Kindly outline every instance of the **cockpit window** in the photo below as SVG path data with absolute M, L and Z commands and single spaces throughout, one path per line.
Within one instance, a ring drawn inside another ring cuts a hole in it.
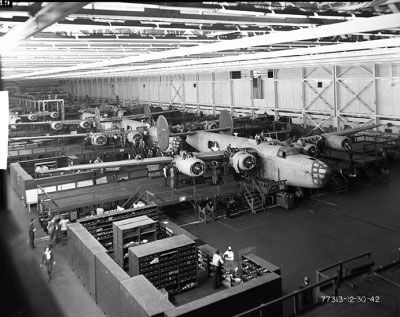
M 217 151 L 221 148 L 220 147 L 217 141 L 208 141 L 208 148 L 212 150 L 213 151 Z
M 297 149 L 290 147 L 282 147 L 278 150 L 277 155 L 278 157 L 282 158 L 286 158 L 286 157 L 291 155 L 295 155 L 299 154 L 299 151 Z

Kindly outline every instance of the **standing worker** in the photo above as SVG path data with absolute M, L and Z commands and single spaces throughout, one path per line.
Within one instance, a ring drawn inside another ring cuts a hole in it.
M 169 170 L 170 180 L 170 187 L 171 189 L 175 189 L 176 187 L 176 183 L 175 185 L 176 179 L 176 171 L 174 166 L 171 166 Z
M 48 277 L 48 282 L 50 282 L 52 269 L 53 268 L 53 264 L 55 264 L 53 253 L 48 246 L 46 249 L 42 257 L 42 262 L 41 267 L 44 263 L 45 267 L 46 265 Z
M 35 219 L 33 217 L 30 221 L 29 226 L 29 244 L 33 250 L 34 248 L 35 250 L 34 239 L 34 233 L 36 229 L 34 226 Z
M 168 179 L 169 169 L 167 165 L 166 164 L 163 168 L 164 184 L 165 188 L 169 187 L 168 186 Z
M 234 252 L 233 252 L 231 247 L 229 246 L 228 246 L 226 251 L 224 252 L 223 257 L 226 260 L 233 261 L 234 259 Z
M 220 284 L 221 266 L 224 262 L 219 254 L 219 250 L 216 250 L 213 256 L 212 261 L 213 274 L 214 280 L 213 285 L 214 289 L 215 289 L 219 288 Z
M 57 238 L 57 234 L 58 226 L 57 219 L 56 217 L 58 216 L 56 216 L 48 223 L 47 227 L 48 233 L 50 236 L 50 240 L 49 247 L 52 247 L 55 243 Z
M 219 180 L 219 173 L 218 162 L 214 161 L 212 163 L 212 183 L 213 185 L 217 185 Z
M 69 223 L 69 219 L 65 218 L 67 217 L 65 215 L 59 222 L 61 233 L 62 239 L 65 239 L 67 236 L 67 224 Z

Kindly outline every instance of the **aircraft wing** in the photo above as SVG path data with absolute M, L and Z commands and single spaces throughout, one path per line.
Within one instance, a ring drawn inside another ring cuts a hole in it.
M 51 125 L 52 123 L 56 123 L 60 122 L 60 123 L 68 125 L 71 124 L 78 124 L 83 120 L 70 120 L 58 121 L 54 120 L 54 121 L 35 122 L 26 122 L 14 123 L 10 123 L 10 125 L 20 126 L 29 125 Z
M 58 139 L 61 138 L 75 138 L 84 137 L 89 134 L 86 133 L 84 134 L 74 134 L 56 135 L 47 135 L 41 136 L 23 137 L 19 137 L 9 138 L 10 141 L 18 141 L 37 140 Z
M 371 125 L 368 125 L 363 127 L 348 129 L 341 131 L 325 133 L 321 134 L 302 137 L 300 139 L 305 141 L 309 140 L 313 140 L 317 138 L 320 138 L 325 136 L 334 135 L 341 136 L 345 136 L 372 129 L 383 125 L 381 124 L 375 124 Z
M 382 126 L 382 124 L 373 124 L 371 125 L 367 125 L 363 127 L 348 129 L 342 131 L 326 133 L 322 134 L 322 136 L 327 135 L 334 135 L 345 136 L 368 130 L 376 128 Z
M 223 160 L 229 158 L 230 154 L 227 151 L 223 150 L 219 150 L 215 151 L 209 150 L 211 151 L 203 152 L 194 152 L 193 154 L 195 157 L 200 159 L 204 161 L 215 160 Z M 257 157 L 257 151 L 253 149 L 249 148 L 250 149 L 244 148 L 239 148 L 239 151 L 244 150 L 253 155 Z
M 140 160 L 133 159 L 117 161 L 86 164 L 82 164 L 69 166 L 61 168 L 47 170 L 43 173 L 48 173 L 64 171 L 68 171 L 87 170 L 93 169 L 114 168 L 128 166 L 138 166 L 158 164 L 166 164 L 171 162 L 174 158 L 166 156 L 166 157 L 145 158 Z
M 215 160 L 223 160 L 228 158 L 229 156 L 229 155 L 225 150 L 211 151 L 212 150 L 205 152 L 193 152 L 193 154 L 195 157 L 204 161 Z

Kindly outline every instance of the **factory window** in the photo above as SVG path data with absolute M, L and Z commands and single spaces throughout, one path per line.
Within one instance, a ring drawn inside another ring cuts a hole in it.
M 270 69 L 268 71 L 268 78 L 273 78 L 273 71 L 274 70 Z
M 263 99 L 263 82 L 261 76 L 260 76 L 256 78 L 253 78 L 253 83 L 252 87 L 253 91 L 253 98 L 256 99 Z
M 230 74 L 230 78 L 233 79 L 241 79 L 241 71 L 231 71 Z
M 323 87 L 323 83 L 322 82 L 318 82 L 317 85 L 318 88 L 322 88 Z

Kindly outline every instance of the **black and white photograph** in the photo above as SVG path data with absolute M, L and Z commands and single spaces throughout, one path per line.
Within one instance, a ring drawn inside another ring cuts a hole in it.
M 400 317 L 400 0 L 305 2 L 194 2 L 190 1 L 140 2 L 27 2 L 0 0 L 0 317 Z

